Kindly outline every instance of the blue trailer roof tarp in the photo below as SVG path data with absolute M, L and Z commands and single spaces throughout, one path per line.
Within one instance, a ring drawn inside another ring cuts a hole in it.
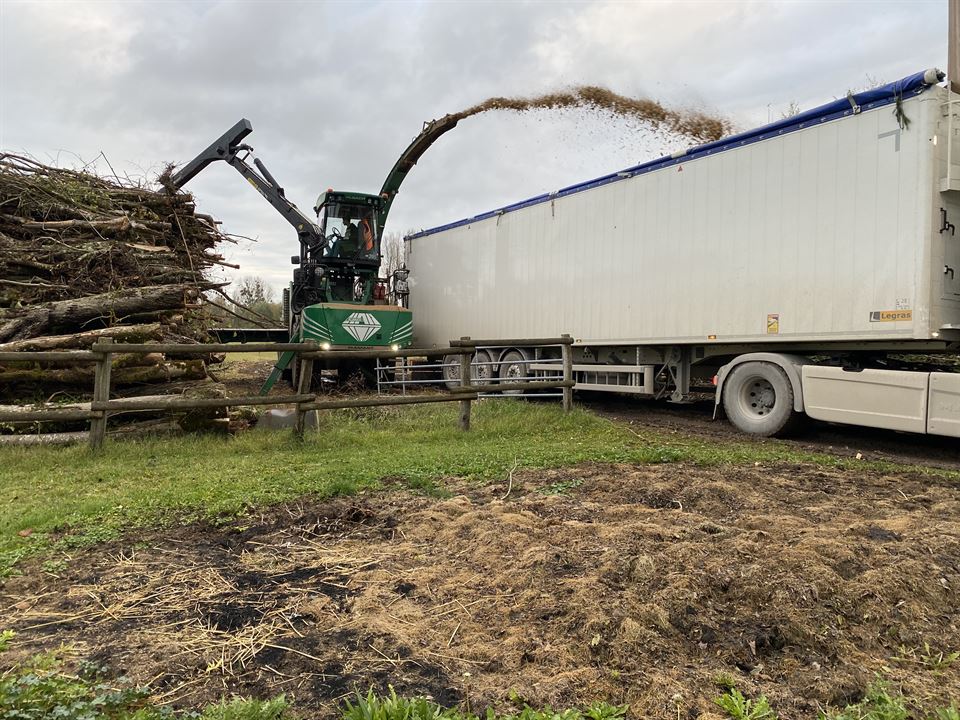
M 555 192 L 540 195 L 475 216 L 411 234 L 411 239 L 429 235 L 490 218 L 544 202 L 688 161 L 696 158 L 715 154 L 806 128 L 810 126 L 901 101 L 922 93 L 944 77 L 942 72 L 931 70 L 915 73 L 895 82 L 853 94 L 787 118 L 744 132 L 631 167 L 624 170 L 570 186 Z

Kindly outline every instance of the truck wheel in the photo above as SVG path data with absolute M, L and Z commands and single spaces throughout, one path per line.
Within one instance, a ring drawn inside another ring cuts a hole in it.
M 516 350 L 511 350 L 505 354 L 501 360 L 499 367 L 499 381 L 500 385 L 507 386 L 512 383 L 526 382 L 526 378 L 528 374 L 528 364 L 523 354 Z M 509 390 L 505 388 L 501 391 L 505 395 L 521 395 L 523 390 Z
M 726 380 L 723 389 L 723 404 L 726 415 L 732 424 L 745 433 L 766 437 L 785 435 L 794 430 L 800 421 L 801 415 L 794 410 L 794 395 L 792 386 L 784 371 L 773 363 L 753 361 L 737 366 Z
M 282 322 L 283 326 L 289 329 L 290 327 L 290 288 L 283 288 L 282 293 L 282 308 L 281 306 Z

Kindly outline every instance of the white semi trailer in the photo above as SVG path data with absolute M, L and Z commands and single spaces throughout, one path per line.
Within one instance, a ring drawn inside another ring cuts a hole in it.
M 407 253 L 416 346 L 442 345 L 452 338 L 547 337 L 569 332 L 574 338 L 576 389 L 685 400 L 697 383 L 714 381 L 717 404 L 738 429 L 761 436 L 784 433 L 803 414 L 822 420 L 960 437 L 960 374 L 895 369 L 888 356 L 907 353 L 956 353 L 960 345 L 960 146 L 960 96 L 941 84 L 943 73 L 930 69 L 760 128 L 408 237 Z M 540 371 L 545 351 L 514 345 L 479 351 L 477 360 L 503 380 Z

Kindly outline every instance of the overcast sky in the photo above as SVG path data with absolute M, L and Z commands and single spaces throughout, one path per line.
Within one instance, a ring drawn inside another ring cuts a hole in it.
M 248 141 L 295 202 L 306 210 L 326 187 L 376 193 L 399 153 L 429 120 L 496 95 L 529 95 L 580 84 L 604 85 L 620 93 L 718 112 L 745 129 L 779 117 L 792 100 L 807 109 L 873 81 L 892 81 L 930 66 L 945 67 L 947 0 L 900 2 L 374 2 L 0 2 L 0 148 L 74 166 L 104 153 L 117 172 L 153 178 L 166 162 L 185 163 L 244 116 L 254 124 Z M 431 227 L 636 164 L 686 145 L 681 139 L 658 137 L 632 123 L 588 112 L 489 114 L 467 119 L 429 150 L 405 182 L 388 221 L 387 232 Z M 189 184 L 202 210 L 221 218 L 227 231 L 257 238 L 224 251 L 245 275 L 260 275 L 278 289 L 288 281 L 297 244 L 294 231 L 227 165 L 210 166 Z

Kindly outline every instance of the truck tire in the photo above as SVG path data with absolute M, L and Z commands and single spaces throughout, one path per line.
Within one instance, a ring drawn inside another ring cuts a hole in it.
M 290 307 L 290 288 L 283 288 L 282 293 L 282 325 L 289 330 L 291 328 Z
M 499 384 L 504 387 L 501 394 L 508 395 L 523 395 L 523 390 L 507 390 L 510 383 L 526 382 L 525 378 L 528 376 L 529 372 L 527 359 L 519 350 L 509 350 L 501 359 L 499 366 Z
M 801 422 L 802 415 L 794 410 L 794 395 L 792 386 L 784 370 L 771 362 L 750 361 L 736 367 L 724 383 L 723 394 L 723 406 L 727 417 L 733 425 L 743 432 L 754 435 L 766 437 L 786 435 L 795 430 Z

